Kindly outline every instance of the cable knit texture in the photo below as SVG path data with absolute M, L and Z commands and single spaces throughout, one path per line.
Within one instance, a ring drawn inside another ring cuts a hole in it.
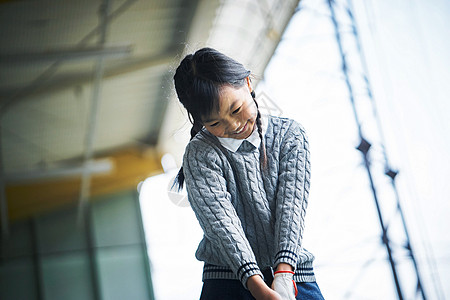
M 274 268 L 281 262 L 290 264 L 295 268 L 294 281 L 299 282 L 315 282 L 312 266 L 314 256 L 302 247 L 302 240 L 310 181 L 310 167 L 308 142 L 303 128 L 296 122 L 288 118 L 269 117 L 267 129 L 264 138 L 267 156 L 267 167 L 262 173 L 260 169 L 260 150 L 245 140 L 235 153 L 224 148 L 217 138 L 204 129 L 195 136 L 186 148 L 183 165 L 189 202 L 204 232 L 204 237 L 200 243 L 196 253 L 197 259 L 205 262 L 203 279 L 239 279 L 246 288 L 247 278 L 256 274 L 263 276 L 262 270 Z

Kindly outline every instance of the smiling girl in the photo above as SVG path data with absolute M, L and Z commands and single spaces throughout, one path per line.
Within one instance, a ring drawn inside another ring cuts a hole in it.
M 204 262 L 202 300 L 277 299 L 324 299 L 316 283 L 312 264 L 315 257 L 303 247 L 302 241 L 310 182 L 310 167 L 308 141 L 303 128 L 294 120 L 270 116 L 263 122 L 250 81 L 250 72 L 240 63 L 211 48 L 203 48 L 192 54 L 187 55 L 181 62 L 174 76 L 174 83 L 178 98 L 185 108 L 192 123 L 191 140 L 186 148 L 181 169 L 177 177 L 179 189 L 186 183 L 189 202 L 204 232 L 204 236 L 197 249 L 196 258 Z

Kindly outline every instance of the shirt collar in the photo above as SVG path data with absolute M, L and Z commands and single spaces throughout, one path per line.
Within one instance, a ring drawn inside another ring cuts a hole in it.
M 258 131 L 255 124 L 255 128 L 250 136 L 245 139 L 224 138 L 218 137 L 219 142 L 221 143 L 223 147 L 224 147 L 232 152 L 236 152 L 244 141 L 246 140 L 251 143 L 251 144 L 257 148 L 259 148 L 261 141 Z M 266 119 L 262 117 L 262 125 L 263 133 L 262 135 L 264 136 L 266 128 Z

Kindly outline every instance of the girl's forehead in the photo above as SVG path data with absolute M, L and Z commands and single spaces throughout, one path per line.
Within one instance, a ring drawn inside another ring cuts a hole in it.
M 239 99 L 241 96 L 239 92 L 241 90 L 238 88 L 231 87 L 229 86 L 225 86 L 220 90 L 218 100 L 213 111 L 214 112 L 219 113 L 228 112 L 232 107 Z
M 221 110 L 223 108 L 230 109 L 233 103 L 243 99 L 243 92 L 244 86 L 240 87 L 235 87 L 227 85 L 224 85 L 219 91 L 219 95 L 218 104 L 219 105 Z
M 217 119 L 224 110 L 223 107 L 223 105 L 219 104 L 222 102 L 219 98 L 214 104 L 211 110 L 207 116 L 205 116 L 202 118 L 204 122 L 208 122 L 209 120 L 213 120 Z

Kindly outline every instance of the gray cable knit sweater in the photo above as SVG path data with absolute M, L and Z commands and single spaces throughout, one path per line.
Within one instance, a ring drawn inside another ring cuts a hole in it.
M 295 267 L 294 281 L 299 282 L 315 282 L 312 266 L 314 256 L 302 247 L 302 239 L 310 182 L 310 166 L 308 142 L 303 128 L 296 122 L 288 118 L 269 117 L 266 132 L 264 138 L 267 156 L 267 168 L 260 172 L 260 149 L 245 141 L 235 153 L 223 147 L 217 138 L 204 129 L 195 136 L 187 146 L 184 156 L 183 167 L 189 202 L 204 232 L 204 237 L 200 243 L 196 253 L 197 259 L 205 262 L 203 279 L 239 279 L 245 287 L 248 277 L 257 274 L 263 276 L 262 272 L 282 262 L 287 263 Z

